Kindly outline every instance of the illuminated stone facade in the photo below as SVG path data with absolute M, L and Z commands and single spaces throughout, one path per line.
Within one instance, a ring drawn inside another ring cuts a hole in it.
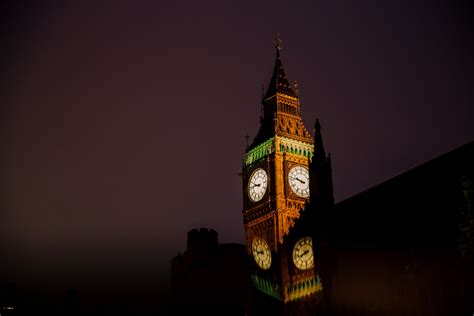
M 259 292 L 275 300 L 275 304 L 281 304 L 281 311 L 286 311 L 291 304 L 294 311 L 298 310 L 296 302 L 317 295 L 324 287 L 314 265 L 314 255 L 311 244 L 299 254 L 294 250 L 301 237 L 311 241 L 312 232 L 310 224 L 312 220 L 309 215 L 303 216 L 310 199 L 319 199 L 321 189 L 314 190 L 311 183 L 320 181 L 311 174 L 311 181 L 308 169 L 322 169 L 316 173 L 326 175 L 331 162 L 323 150 L 319 122 L 316 127 L 315 142 L 304 125 L 301 114 L 301 105 L 295 87 L 290 84 L 283 68 L 280 53 L 280 42 L 277 37 L 276 58 L 272 78 L 262 101 L 262 114 L 260 128 L 252 143 L 248 148 L 243 159 L 243 219 L 246 236 L 246 247 L 253 266 L 251 273 L 252 284 Z M 271 267 L 258 266 L 258 256 L 267 256 L 263 250 L 252 248 L 253 240 L 265 240 L 271 250 Z M 249 192 L 257 185 L 260 191 L 260 182 L 252 180 L 252 176 L 256 170 L 264 170 L 268 176 L 264 179 L 265 191 L 261 199 L 255 200 Z M 311 262 L 297 268 L 295 260 Z M 332 183 L 330 180 L 331 189 L 327 191 L 332 202 Z M 316 309 L 306 307 L 306 312 L 312 312 Z M 309 197 L 305 192 L 311 192 Z M 315 298 L 312 302 L 319 301 Z
M 259 131 L 252 144 L 248 149 L 243 162 L 244 208 L 243 212 L 247 246 L 249 250 L 251 242 L 255 236 L 260 236 L 268 242 L 273 251 L 277 251 L 278 243 L 283 243 L 283 238 L 287 233 L 307 201 L 307 198 L 298 197 L 289 187 L 287 183 L 287 177 L 290 167 L 298 165 L 307 167 L 313 154 L 313 139 L 305 127 L 301 117 L 301 108 L 298 97 L 292 89 L 284 72 L 280 57 L 280 46 L 277 45 L 277 55 L 273 75 L 267 93 L 262 101 L 263 111 L 262 123 Z M 250 200 L 247 195 L 249 178 L 253 171 L 261 167 L 267 172 L 269 180 L 269 187 L 262 200 L 255 202 Z

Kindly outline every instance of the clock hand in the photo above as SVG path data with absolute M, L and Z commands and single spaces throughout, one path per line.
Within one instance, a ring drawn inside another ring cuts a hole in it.
M 302 180 L 296 177 L 289 177 L 292 179 L 298 180 L 300 183 L 305 184 L 305 181 Z
M 307 250 L 302 254 L 299 256 L 302 257 L 306 255 L 309 251 L 310 250 Z
M 249 188 L 257 187 L 260 187 L 261 184 L 254 184 L 254 185 Z
M 305 184 L 305 181 L 302 180 L 298 178 L 295 179 L 298 180 L 300 183 Z

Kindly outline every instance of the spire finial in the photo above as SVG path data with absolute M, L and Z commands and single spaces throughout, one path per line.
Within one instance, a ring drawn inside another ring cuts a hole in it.
M 315 122 L 314 129 L 314 144 L 315 152 L 319 152 L 321 157 L 325 158 L 326 156 L 324 147 L 323 142 L 321 131 L 321 125 L 318 118 L 317 118 Z
M 321 126 L 318 118 L 316 118 L 315 125 L 314 127 L 316 132 L 319 134 L 320 130 L 321 130 Z
M 275 47 L 278 51 L 281 50 L 281 41 L 279 33 L 277 32 L 275 36 Z
M 296 95 L 298 96 L 299 94 L 299 87 L 298 82 L 299 81 L 295 80 L 293 82 L 293 87 Z

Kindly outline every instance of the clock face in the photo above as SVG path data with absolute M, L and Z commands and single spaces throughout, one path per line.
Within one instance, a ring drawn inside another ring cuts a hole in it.
M 306 270 L 314 267 L 314 258 L 313 254 L 312 241 L 311 237 L 304 237 L 298 241 L 295 245 L 293 249 L 293 261 L 296 267 L 301 270 Z
M 309 173 L 307 168 L 302 166 L 295 166 L 290 169 L 288 176 L 288 181 L 291 189 L 297 196 L 305 198 L 309 197 Z
M 248 185 L 248 191 L 249 197 L 253 202 L 257 202 L 261 200 L 266 192 L 268 181 L 267 173 L 263 169 L 259 168 L 254 171 L 251 176 Z
M 252 252 L 255 260 L 259 267 L 265 270 L 269 269 L 271 265 L 271 252 L 269 246 L 266 241 L 262 238 L 258 237 L 255 237 L 252 241 Z

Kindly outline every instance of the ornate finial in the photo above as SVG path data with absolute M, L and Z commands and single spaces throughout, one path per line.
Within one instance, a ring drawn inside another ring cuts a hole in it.
M 294 80 L 293 83 L 293 87 L 296 95 L 299 95 L 298 83 L 297 80 Z
M 250 148 L 249 147 L 249 137 L 248 132 L 245 137 L 246 139 L 246 149 Z
M 281 41 L 279 33 L 276 33 L 275 38 L 275 47 L 277 50 L 281 50 Z

